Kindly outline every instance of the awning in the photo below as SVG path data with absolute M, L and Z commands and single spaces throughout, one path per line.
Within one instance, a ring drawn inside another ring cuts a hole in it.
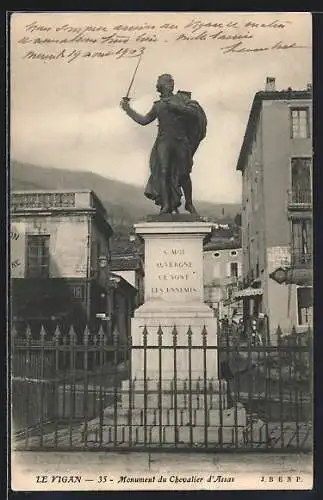
M 235 292 L 234 294 L 234 298 L 237 299 L 241 299 L 241 298 L 258 296 L 263 295 L 263 289 L 261 288 L 255 288 L 249 287 Z

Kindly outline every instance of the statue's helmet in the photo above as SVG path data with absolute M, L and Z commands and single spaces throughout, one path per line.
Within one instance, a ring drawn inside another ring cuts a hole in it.
M 172 92 L 174 88 L 174 80 L 172 76 L 172 75 L 165 73 L 158 77 L 157 86 L 161 86 L 159 85 L 165 86 L 171 90 Z

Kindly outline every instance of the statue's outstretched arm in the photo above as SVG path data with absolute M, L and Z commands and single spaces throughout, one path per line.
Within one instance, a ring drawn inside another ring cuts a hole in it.
M 150 123 L 155 120 L 157 116 L 156 113 L 155 106 L 153 106 L 149 112 L 145 115 L 142 115 L 138 113 L 130 107 L 129 101 L 123 99 L 120 104 L 122 108 L 127 114 L 130 117 L 136 122 L 141 125 L 146 125 Z

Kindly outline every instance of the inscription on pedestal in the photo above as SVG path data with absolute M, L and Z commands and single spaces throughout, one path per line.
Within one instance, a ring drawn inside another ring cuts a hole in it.
M 183 239 L 179 241 L 179 244 L 174 244 L 174 241 L 160 240 L 150 240 L 148 245 L 146 285 L 146 290 L 147 298 L 160 298 L 164 300 L 179 301 L 190 300 L 200 300 L 201 290 L 201 259 L 198 253 L 200 251 L 201 242 L 197 240 L 189 241 Z

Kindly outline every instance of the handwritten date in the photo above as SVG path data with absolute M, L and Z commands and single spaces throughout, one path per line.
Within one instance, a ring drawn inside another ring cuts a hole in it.
M 143 54 L 145 50 L 145 47 L 137 48 L 125 48 L 105 50 L 90 51 L 86 50 L 84 51 L 75 49 L 71 50 L 63 49 L 55 53 L 45 52 L 30 50 L 24 55 L 24 59 L 35 60 L 39 60 L 45 62 L 53 61 L 64 60 L 68 63 L 70 63 L 78 59 L 104 59 L 108 57 L 115 57 L 116 59 L 137 57 Z

